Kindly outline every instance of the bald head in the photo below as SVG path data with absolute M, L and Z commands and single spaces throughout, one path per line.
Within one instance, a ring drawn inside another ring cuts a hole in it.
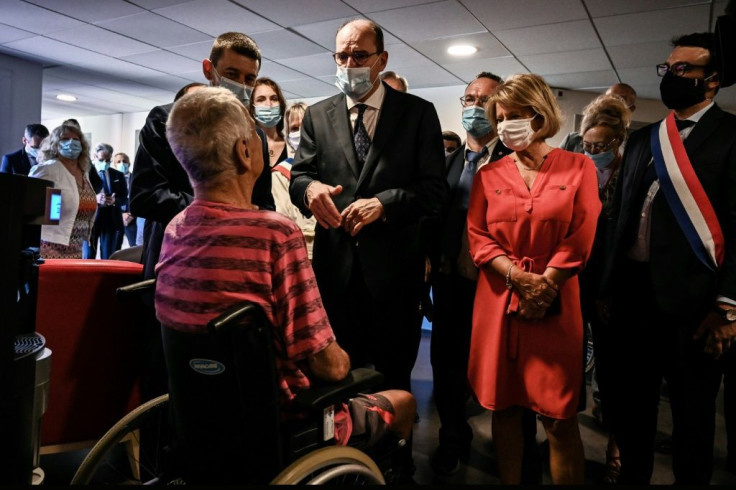
M 631 112 L 634 112 L 636 108 L 636 99 L 637 95 L 635 90 L 630 85 L 623 83 L 618 83 L 613 85 L 606 91 L 606 95 L 615 95 L 622 98 L 626 103 Z

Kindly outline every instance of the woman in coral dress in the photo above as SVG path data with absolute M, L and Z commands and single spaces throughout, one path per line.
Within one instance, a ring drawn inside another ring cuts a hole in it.
M 549 146 L 545 140 L 559 131 L 561 115 L 554 96 L 546 82 L 538 75 L 516 75 L 502 84 L 485 107 L 489 121 L 496 124 L 499 139 L 514 152 L 504 158 L 481 167 L 474 180 L 468 210 L 468 235 L 471 253 L 480 271 L 476 292 L 469 369 L 469 380 L 479 403 L 494 412 L 492 422 L 501 482 L 507 484 L 520 483 L 523 446 L 521 423 L 522 408 L 526 407 L 540 414 L 550 445 L 550 472 L 554 484 L 583 484 L 584 457 L 576 416 L 583 371 L 583 330 L 577 274 L 584 266 L 591 251 L 600 207 L 595 165 L 588 157 Z

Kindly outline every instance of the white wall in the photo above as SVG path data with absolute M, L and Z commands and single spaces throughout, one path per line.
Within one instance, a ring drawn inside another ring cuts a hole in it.
M 42 69 L 42 65 L 6 55 L 0 54 L 0 155 L 17 151 L 23 146 L 22 139 L 25 128 L 28 124 L 41 122 Z

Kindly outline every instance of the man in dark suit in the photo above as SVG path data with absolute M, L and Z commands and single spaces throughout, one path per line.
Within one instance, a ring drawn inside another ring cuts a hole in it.
M 112 254 L 121 248 L 124 234 L 124 226 L 122 216 L 122 212 L 128 212 L 128 188 L 124 174 L 110 166 L 113 150 L 110 145 L 103 143 L 98 143 L 95 149 L 95 157 L 91 171 L 98 175 L 101 186 L 97 194 L 98 209 L 95 219 L 90 241 L 90 258 L 95 258 L 99 246 L 100 259 L 109 259 Z
M 467 86 L 461 99 L 463 127 L 466 131 L 466 143 L 448 156 L 446 177 L 449 188 L 449 199 L 440 217 L 431 226 L 430 239 L 434 246 L 430 255 L 432 266 L 432 284 L 434 311 L 430 352 L 433 375 L 434 399 L 440 420 L 439 445 L 431 460 L 432 470 L 441 475 L 453 474 L 459 468 L 459 459 L 467 460 L 473 434 L 467 419 L 466 403 L 470 395 L 467 374 L 477 271 L 469 252 L 466 229 L 468 199 L 474 175 L 479 167 L 502 157 L 510 152 L 499 140 L 484 111 L 485 102 L 503 80 L 490 72 L 482 72 Z
M 173 103 L 153 108 L 149 114 L 139 136 L 140 145 L 136 154 L 131 178 L 130 211 L 134 216 L 145 219 L 142 259 L 145 279 L 154 278 L 166 225 L 193 201 L 193 190 L 186 173 L 171 149 L 166 138 L 166 125 Z M 261 52 L 254 40 L 242 33 L 228 32 L 216 37 L 209 58 L 202 61 L 203 73 L 212 86 L 222 86 L 232 91 L 243 103 L 246 108 L 250 106 L 250 97 L 261 65 Z M 145 346 L 146 375 L 142 382 L 143 397 L 147 400 L 167 391 L 167 383 L 161 341 L 160 326 L 153 313 L 148 320 L 149 327 L 146 331 L 149 336 Z M 274 210 L 275 206 L 271 192 L 271 171 L 266 165 L 255 185 L 253 192 L 253 203 L 264 209 Z M 268 153 L 265 136 L 259 128 L 258 132 L 263 144 L 264 161 L 268 161 Z M 152 297 L 143 299 L 153 308 Z
M 380 81 L 379 74 L 387 65 L 388 53 L 384 50 L 382 29 L 374 23 L 363 19 L 346 22 L 338 31 L 336 39 L 337 84 L 343 92 L 309 107 L 302 122 L 301 140 L 292 169 L 290 187 L 291 200 L 307 216 L 313 214 L 318 222 L 314 244 L 313 265 L 324 304 L 337 339 L 350 356 L 353 366 L 371 364 L 385 376 L 384 389 L 396 388 L 410 390 L 410 376 L 417 356 L 421 333 L 419 304 L 422 298 L 425 268 L 425 247 L 421 240 L 420 219 L 439 212 L 446 194 L 442 140 L 438 116 L 432 104 L 416 96 L 396 91 Z
M 22 140 L 24 147 L 13 153 L 3 155 L 0 167 L 0 172 L 24 175 L 28 175 L 30 168 L 36 164 L 36 156 L 40 148 L 42 140 L 50 134 L 48 130 L 43 124 L 30 124 L 26 126 Z
M 608 259 L 602 285 L 602 313 L 612 321 L 612 352 L 619 352 L 617 376 L 613 380 L 611 419 L 621 454 L 621 483 L 649 484 L 652 472 L 660 388 L 663 378 L 667 383 L 673 419 L 673 469 L 677 484 L 707 485 L 712 475 L 715 403 L 720 384 L 717 360 L 736 336 L 736 193 L 736 117 L 721 110 L 712 100 L 721 86 L 712 53 L 712 33 L 697 33 L 672 40 L 674 48 L 665 63 L 659 65 L 661 99 L 673 112 L 664 120 L 632 133 L 626 148 L 613 201 Z M 682 169 L 683 179 L 674 169 Z

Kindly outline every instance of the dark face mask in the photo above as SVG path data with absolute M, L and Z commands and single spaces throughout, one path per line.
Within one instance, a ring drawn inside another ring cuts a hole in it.
M 705 91 L 706 81 L 702 78 L 692 78 L 678 77 L 667 71 L 662 78 L 660 85 L 660 91 L 662 102 L 669 108 L 675 110 L 679 110 L 687 108 L 697 104 L 705 100 Z

